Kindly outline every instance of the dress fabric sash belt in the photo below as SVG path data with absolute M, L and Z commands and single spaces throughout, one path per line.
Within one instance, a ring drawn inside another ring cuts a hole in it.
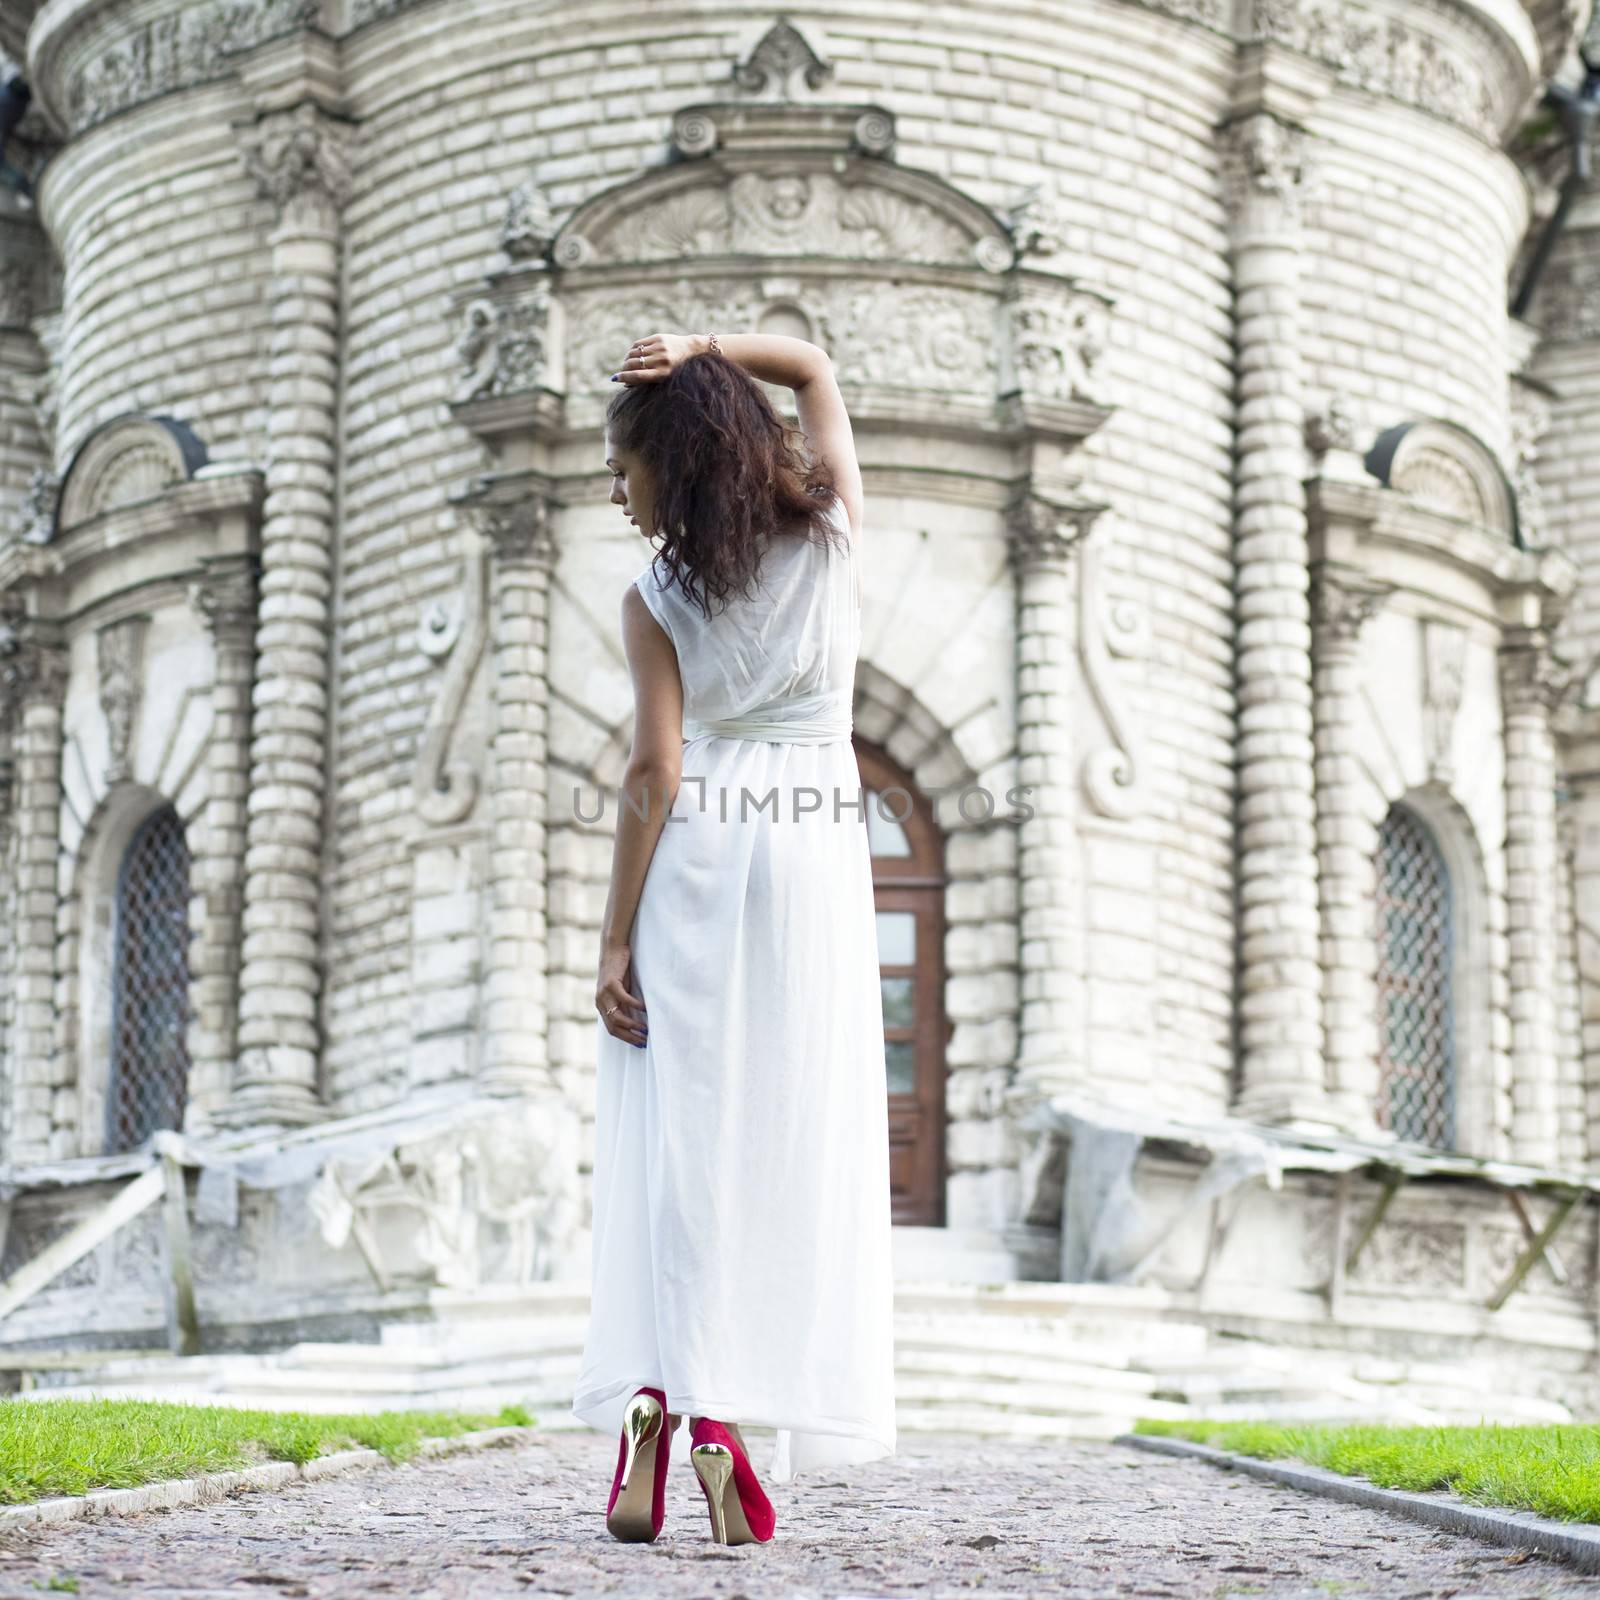
M 814 694 L 788 697 L 759 706 L 739 716 L 719 719 L 685 719 L 685 739 L 707 736 L 720 736 L 788 743 L 815 744 L 849 739 L 854 731 L 850 690 L 831 690 Z

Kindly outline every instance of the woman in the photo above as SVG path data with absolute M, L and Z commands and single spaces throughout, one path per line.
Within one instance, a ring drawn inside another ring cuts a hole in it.
M 620 1437 L 606 1525 L 618 1539 L 651 1540 L 659 1534 L 672 1431 L 689 1416 L 691 1455 L 718 1543 L 770 1540 L 775 1520 L 738 1425 L 775 1428 L 772 1479 L 877 1459 L 895 1450 L 887 1105 L 881 995 L 863 788 L 851 741 L 853 683 L 860 635 L 862 486 L 851 427 L 826 353 L 790 336 L 659 335 L 642 339 L 628 351 L 605 425 L 612 496 L 656 552 L 623 597 L 620 627 L 635 694 L 633 746 L 624 779 L 598 969 L 592 1306 L 572 1415 Z M 776 413 L 755 379 L 793 388 L 800 436 Z

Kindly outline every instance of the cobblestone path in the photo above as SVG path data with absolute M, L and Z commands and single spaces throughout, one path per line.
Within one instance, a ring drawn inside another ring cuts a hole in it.
M 625 1545 L 609 1537 L 602 1521 L 616 1445 L 594 1432 L 550 1434 L 527 1442 L 235 1497 L 215 1504 L 8 1533 L 0 1543 L 0 1597 L 33 1600 L 50 1591 L 156 1600 L 388 1597 L 447 1600 L 623 1595 L 742 1600 L 876 1600 L 880 1597 L 1170 1596 L 1188 1600 L 1345 1600 L 1600 1595 L 1600 1582 L 1550 1558 L 1520 1553 L 1216 1469 L 1106 1443 L 1007 1443 L 905 1434 L 899 1457 L 859 1470 L 849 1485 L 824 1475 L 805 1484 L 771 1485 L 779 1529 L 768 1546 L 713 1546 L 703 1500 L 682 1448 L 674 1448 L 664 1530 L 655 1544 Z M 748 1429 L 758 1469 L 767 1458 L 769 1433 Z

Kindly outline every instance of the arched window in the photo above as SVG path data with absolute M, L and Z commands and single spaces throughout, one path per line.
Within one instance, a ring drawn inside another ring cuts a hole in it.
M 940 835 L 930 807 L 909 776 L 874 748 L 857 743 L 875 894 L 889 1103 L 891 1205 L 896 1223 L 942 1226 L 945 1220 L 945 1051 L 949 1030 L 944 1011 L 944 876 Z
M 1414 812 L 1397 803 L 1390 810 L 1380 833 L 1377 884 L 1379 1095 L 1376 1119 L 1400 1138 L 1444 1149 L 1456 1149 L 1456 1050 L 1453 984 L 1454 966 L 1454 909 L 1450 872 L 1435 837 Z
M 156 1129 L 182 1127 L 190 1061 L 186 1031 L 190 1016 L 188 950 L 190 935 L 188 919 L 190 855 L 180 820 L 170 803 L 154 812 L 136 831 L 123 857 L 116 887 L 111 1043 L 110 1091 L 107 1106 L 107 1150 L 135 1149 Z

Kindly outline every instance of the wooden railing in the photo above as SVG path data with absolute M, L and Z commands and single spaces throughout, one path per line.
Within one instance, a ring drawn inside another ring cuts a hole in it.
M 165 1277 L 168 1342 L 173 1354 L 200 1354 L 199 1326 L 196 1310 L 181 1135 L 163 1130 L 153 1135 L 151 1165 L 116 1193 L 109 1201 L 53 1242 L 0 1285 L 0 1321 L 161 1198 L 163 1205 L 167 1271 Z

